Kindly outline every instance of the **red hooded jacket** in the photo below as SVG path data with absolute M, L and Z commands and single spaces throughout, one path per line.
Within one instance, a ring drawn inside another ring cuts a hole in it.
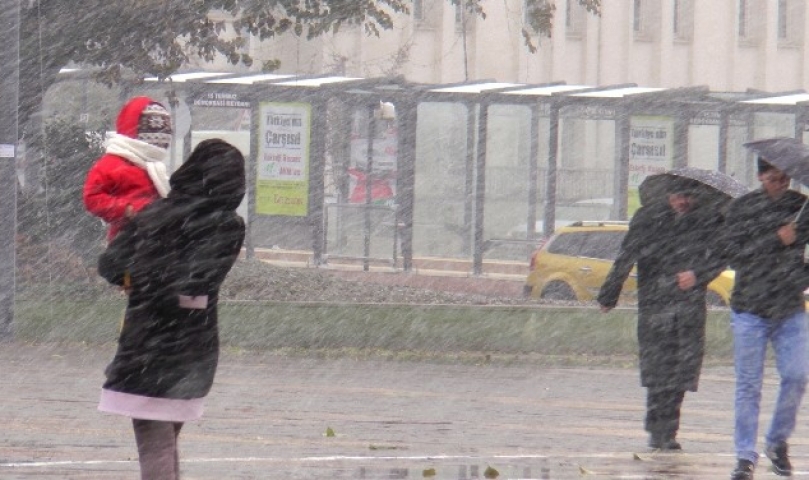
M 107 239 L 112 240 L 126 221 L 126 209 L 130 205 L 134 214 L 160 196 L 146 171 L 122 157 L 106 153 L 89 170 L 83 190 L 83 200 L 87 211 L 108 223 Z M 116 122 L 116 133 L 132 138 L 137 138 L 139 121 L 142 112 L 151 103 L 156 103 L 152 98 L 140 96 L 132 99 L 122 108 Z

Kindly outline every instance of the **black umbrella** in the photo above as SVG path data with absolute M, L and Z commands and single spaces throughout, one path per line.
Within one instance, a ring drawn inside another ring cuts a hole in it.
M 749 191 L 748 187 L 728 175 L 721 172 L 690 167 L 679 167 L 663 173 L 650 175 L 639 185 L 640 204 L 645 205 L 658 201 L 664 201 L 669 193 L 687 191 L 697 196 L 699 204 L 721 206 L 731 199 L 740 197 Z
M 791 137 L 775 137 L 746 143 L 743 145 L 753 152 L 762 160 L 772 165 L 803 185 L 809 186 L 809 145 L 805 145 L 802 141 Z M 800 218 L 807 206 L 808 198 L 796 216 L 795 221 Z
M 799 139 L 788 137 L 776 137 L 748 142 L 743 145 L 756 154 L 761 159 L 772 165 L 803 185 L 809 186 L 809 145 L 805 145 Z

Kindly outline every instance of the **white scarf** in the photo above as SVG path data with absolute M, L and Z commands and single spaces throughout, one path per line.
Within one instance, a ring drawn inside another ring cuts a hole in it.
M 108 141 L 106 151 L 107 153 L 123 157 L 139 167 L 145 170 L 161 197 L 165 198 L 168 194 L 170 190 L 169 178 L 166 166 L 164 162 L 167 155 L 167 150 L 133 138 L 118 134 L 114 134 Z

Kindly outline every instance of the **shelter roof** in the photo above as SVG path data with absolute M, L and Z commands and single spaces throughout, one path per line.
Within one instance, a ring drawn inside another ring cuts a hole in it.
M 690 109 L 694 111 L 712 110 L 767 111 L 791 112 L 794 108 L 809 106 L 809 94 L 803 90 L 775 93 L 750 90 L 743 92 L 711 92 L 705 86 L 677 88 L 652 87 L 629 84 L 598 86 L 575 84 L 569 85 L 564 82 L 533 84 L 487 80 L 449 84 L 418 84 L 406 82 L 401 78 L 366 78 L 338 75 L 309 75 L 249 72 L 243 73 L 208 71 L 187 71 L 173 74 L 165 78 L 147 77 L 142 79 L 146 85 L 167 82 L 185 85 L 192 90 L 231 86 L 243 94 L 265 89 L 280 89 L 286 91 L 301 91 L 297 95 L 305 95 L 308 90 L 321 88 L 364 95 L 373 94 L 387 95 L 400 93 L 415 94 L 414 99 L 426 101 L 491 102 L 561 102 L 560 105 L 605 105 L 609 107 L 624 106 L 634 111 L 643 110 L 647 104 L 658 110 Z M 60 77 L 67 79 L 92 79 L 94 68 L 71 67 L 60 70 Z
M 739 103 L 745 104 L 754 105 L 797 105 L 801 103 L 809 101 L 809 93 L 801 92 L 777 94 L 752 99 L 743 100 Z
M 655 87 L 649 87 L 627 86 L 628 87 L 599 89 L 595 89 L 583 92 L 572 92 L 567 96 L 574 97 L 601 98 L 622 98 L 634 95 L 661 92 L 668 89 Z

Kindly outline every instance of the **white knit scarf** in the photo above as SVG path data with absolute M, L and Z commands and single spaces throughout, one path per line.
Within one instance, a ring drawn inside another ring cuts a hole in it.
M 123 157 L 146 171 L 160 195 L 165 198 L 168 194 L 170 190 L 169 178 L 164 161 L 167 155 L 167 150 L 133 138 L 118 134 L 114 134 L 108 141 L 106 151 L 107 153 Z

